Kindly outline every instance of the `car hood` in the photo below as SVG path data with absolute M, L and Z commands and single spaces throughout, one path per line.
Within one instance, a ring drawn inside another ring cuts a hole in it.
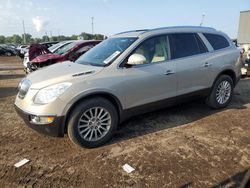
M 39 89 L 58 83 L 66 82 L 70 82 L 73 80 L 90 76 L 94 75 L 101 71 L 103 67 L 92 66 L 88 65 L 83 65 L 75 63 L 69 62 L 71 61 L 67 61 L 62 63 L 52 65 L 38 70 L 34 72 L 33 72 L 27 76 L 27 79 L 31 81 L 32 84 L 30 89 Z
M 49 60 L 53 60 L 62 58 L 63 56 L 57 54 L 50 53 L 46 54 L 40 55 L 35 58 L 30 62 L 33 63 L 40 63 L 45 62 Z

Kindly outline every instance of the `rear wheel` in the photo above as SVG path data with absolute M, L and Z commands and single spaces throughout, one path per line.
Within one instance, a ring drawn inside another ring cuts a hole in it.
M 104 144 L 111 139 L 113 134 L 116 129 L 118 122 L 118 117 L 116 109 L 112 103 L 104 98 L 94 98 L 86 100 L 81 103 L 74 109 L 69 118 L 68 128 L 67 129 L 70 140 L 77 145 L 90 148 L 97 147 Z
M 223 108 L 227 106 L 230 102 L 232 98 L 234 86 L 233 81 L 231 77 L 227 75 L 222 75 L 216 80 L 211 93 L 209 97 L 208 97 L 206 101 L 209 106 L 216 109 Z

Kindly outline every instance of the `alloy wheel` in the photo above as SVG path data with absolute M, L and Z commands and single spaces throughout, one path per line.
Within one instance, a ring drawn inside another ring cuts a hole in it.
M 78 124 L 78 132 L 79 134 L 84 140 L 89 141 L 97 141 L 104 137 L 108 132 L 111 126 L 111 116 L 108 110 L 102 107 L 94 107 L 87 110 L 83 113 L 79 119 Z
M 220 104 L 225 104 L 230 99 L 231 95 L 231 84 L 227 81 L 225 80 L 221 82 L 218 86 L 216 92 L 216 101 Z

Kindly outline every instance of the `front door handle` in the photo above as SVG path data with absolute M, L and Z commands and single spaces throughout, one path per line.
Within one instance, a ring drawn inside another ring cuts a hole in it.
M 205 63 L 204 63 L 203 67 L 209 67 L 213 65 L 211 64 L 210 64 L 207 62 Z
M 164 74 L 166 75 L 170 75 L 175 74 L 175 72 L 171 70 L 167 70 Z

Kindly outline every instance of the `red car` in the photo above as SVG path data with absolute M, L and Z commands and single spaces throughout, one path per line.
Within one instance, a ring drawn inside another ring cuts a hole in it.
M 34 71 L 40 68 L 56 63 L 66 61 L 68 60 L 73 62 L 77 60 L 80 56 L 96 45 L 102 41 L 98 40 L 78 40 L 66 45 L 54 53 L 48 53 L 40 55 L 30 61 L 27 65 L 27 72 L 29 73 Z

